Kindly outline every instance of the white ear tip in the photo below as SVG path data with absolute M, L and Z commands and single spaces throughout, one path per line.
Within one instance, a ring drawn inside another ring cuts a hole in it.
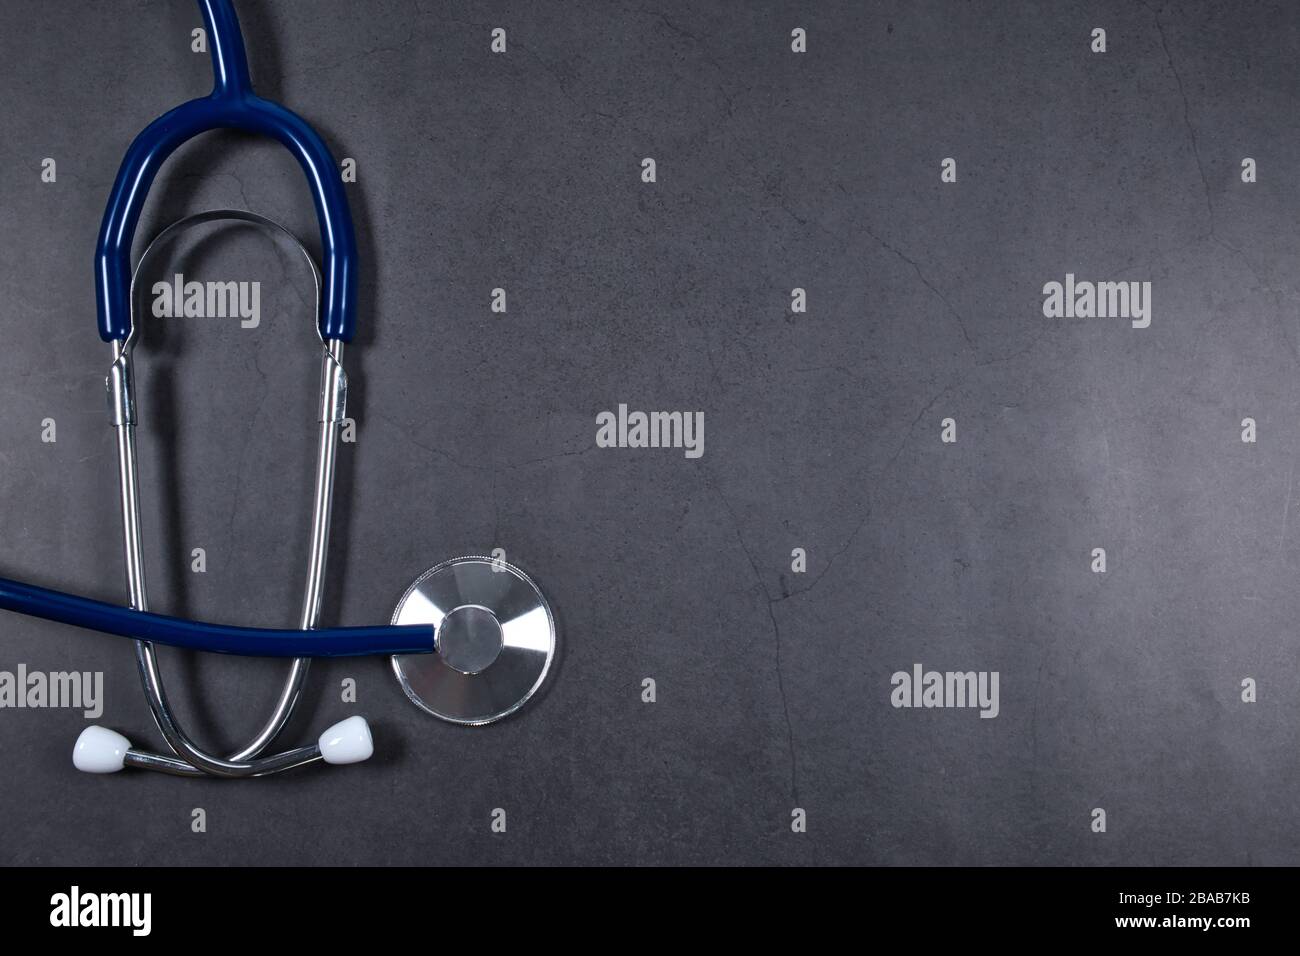
M 338 765 L 363 762 L 373 755 L 373 741 L 367 721 L 362 716 L 353 716 L 331 726 L 319 738 L 318 745 L 325 762 Z
M 120 734 L 107 728 L 94 725 L 85 728 L 79 736 L 74 747 L 73 760 L 74 765 L 78 770 L 91 773 L 111 773 L 123 770 L 126 752 L 132 747 L 130 741 Z

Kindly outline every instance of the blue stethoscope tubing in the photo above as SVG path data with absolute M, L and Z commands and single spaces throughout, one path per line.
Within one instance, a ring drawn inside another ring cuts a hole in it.
M 351 341 L 356 325 L 357 250 L 352 219 L 343 186 L 328 147 L 302 117 L 253 93 L 240 28 L 230 0 L 198 0 L 208 30 L 215 84 L 210 95 L 183 103 L 155 120 L 135 138 L 122 161 L 102 222 L 95 255 L 96 292 L 99 334 L 107 342 L 126 342 L 132 334 L 130 257 L 137 225 L 151 185 L 162 163 L 185 141 L 213 129 L 230 128 L 262 134 L 278 140 L 297 158 L 307 178 L 319 222 L 323 252 L 319 330 L 323 340 Z M 434 650 L 434 628 L 426 625 L 322 628 L 310 631 L 238 627 L 187 620 L 111 604 L 0 577 L 0 608 L 111 634 L 196 650 L 266 657 L 331 657 L 402 653 L 426 653 Z
M 114 635 L 200 651 L 260 657 L 340 657 L 433 652 L 435 631 L 432 625 L 396 625 L 340 627 L 309 630 L 255 628 L 201 622 L 115 605 L 0 577 L 0 608 Z
M 300 117 L 283 106 L 261 98 L 253 92 L 239 23 L 230 0 L 198 0 L 209 34 L 215 85 L 210 95 L 186 102 L 161 116 L 144 129 L 130 145 L 118 173 L 101 225 L 95 257 L 97 310 L 100 336 L 106 342 L 126 340 L 131 333 L 130 260 L 135 231 L 150 188 L 161 165 L 180 145 L 202 133 L 217 129 L 235 129 L 275 138 L 297 158 L 306 177 L 319 222 L 323 255 L 322 265 L 323 299 L 319 322 L 322 339 L 350 342 L 355 334 L 358 264 L 353 224 L 342 181 L 329 150 L 316 132 Z

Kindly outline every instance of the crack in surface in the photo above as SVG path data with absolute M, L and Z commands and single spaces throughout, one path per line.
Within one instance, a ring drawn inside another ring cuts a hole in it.
M 832 569 L 840 557 L 849 551 L 872 516 L 873 508 L 869 503 L 860 521 L 841 546 L 830 558 L 826 565 L 806 587 L 773 596 L 763 579 L 759 565 L 742 532 L 740 516 L 709 471 L 701 468 L 707 486 L 716 494 L 730 517 L 734 535 L 751 568 L 755 583 L 764 601 L 773 632 L 775 673 L 785 727 L 790 764 L 790 790 L 793 801 L 798 805 L 798 755 L 782 663 L 782 639 L 780 625 L 775 612 L 775 606 L 788 600 L 811 592 Z M 871 480 L 878 481 L 891 470 L 910 441 L 918 424 L 940 399 L 955 387 L 951 384 L 935 395 L 919 410 L 893 452 Z
M 1273 297 L 1276 307 L 1273 313 L 1273 320 L 1293 359 L 1300 365 L 1300 348 L 1293 339 L 1281 315 L 1283 292 L 1275 287 L 1261 275 L 1244 251 L 1231 244 L 1218 234 L 1215 210 L 1211 190 L 1201 154 L 1196 129 L 1191 119 L 1190 103 L 1182 76 L 1171 53 L 1161 16 L 1162 10 L 1143 3 L 1153 15 L 1160 42 L 1170 70 L 1175 80 L 1182 105 L 1183 122 L 1188 134 L 1191 149 L 1202 185 L 1208 223 L 1207 239 L 1232 255 L 1250 272 L 1259 287 Z
M 1215 230 L 1213 205 L 1211 192 L 1200 152 L 1196 131 L 1190 117 L 1190 106 L 1183 80 L 1171 53 L 1159 11 L 1147 5 L 1154 15 L 1155 23 L 1167 62 L 1176 82 L 1183 109 L 1183 121 L 1189 135 L 1191 147 L 1203 188 L 1203 193 L 1210 222 L 1210 231 L 1212 236 Z
M 917 261 L 878 235 L 868 226 L 864 225 L 863 228 L 867 235 L 883 248 L 892 253 L 911 267 L 923 285 L 940 300 L 956 321 L 963 338 L 969 346 L 974 347 L 974 343 L 968 331 L 964 318 L 948 298 L 924 273 Z
M 408 428 L 383 414 L 372 413 L 373 419 L 389 426 L 398 432 L 407 443 L 427 453 L 442 457 L 457 467 L 469 471 L 486 471 L 494 473 L 501 471 L 508 471 L 530 465 L 546 463 L 564 458 L 584 455 L 597 449 L 596 445 L 592 444 L 580 449 L 563 451 L 556 454 L 514 461 L 496 461 L 487 463 L 464 461 L 442 448 L 420 441 L 413 436 Z
M 705 47 L 704 42 L 711 34 L 696 35 L 676 24 L 663 12 L 642 7 L 636 12 L 655 17 L 671 32 L 681 37 L 688 39 L 700 47 L 700 55 L 703 61 L 715 69 L 721 77 L 726 77 L 730 74 Z M 721 95 L 725 103 L 728 118 L 735 118 L 734 98 L 721 81 L 716 85 L 716 92 Z
M 296 70 L 283 70 L 279 73 L 281 78 L 300 77 L 333 71 L 349 64 L 381 54 L 390 54 L 401 53 L 422 37 L 413 31 L 406 39 L 395 45 L 377 45 L 345 56 L 330 63 L 308 65 Z
M 926 275 L 919 262 L 888 241 L 864 224 L 862 231 L 882 248 L 890 253 L 909 266 L 926 289 L 939 300 L 955 320 L 964 340 L 969 347 L 976 348 L 975 344 L 969 333 L 964 316 L 956 308 L 944 292 Z M 802 226 L 814 228 L 843 245 L 849 242 L 846 237 L 828 228 L 819 222 L 799 215 L 789 206 L 784 194 L 775 197 L 778 207 Z M 842 192 L 846 192 L 841 184 L 836 185 Z
M 753 554 L 743 536 L 739 517 L 725 494 L 721 490 L 707 469 L 701 469 L 707 485 L 715 492 L 731 518 L 734 534 L 751 567 L 756 584 L 764 599 L 766 610 L 773 629 L 775 668 L 775 673 L 785 727 L 790 766 L 790 790 L 793 801 L 798 804 L 798 757 L 781 661 L 782 644 L 780 626 L 773 607 L 780 599 L 772 599 Z

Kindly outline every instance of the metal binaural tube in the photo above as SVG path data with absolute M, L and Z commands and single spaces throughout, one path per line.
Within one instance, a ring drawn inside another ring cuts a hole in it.
M 257 759 L 284 727 L 298 702 L 311 660 L 302 657 L 294 658 L 268 721 L 247 744 L 225 759 L 206 752 L 191 740 L 173 715 L 152 643 L 139 639 L 135 644 L 135 660 L 154 722 L 179 761 L 157 754 L 137 753 L 133 766 L 170 773 L 182 773 L 177 764 L 218 777 L 248 777 L 290 769 L 310 760 L 283 760 L 286 754 Z M 325 560 L 329 550 L 329 530 L 339 429 L 346 400 L 346 382 L 341 363 L 343 344 L 336 339 L 321 349 L 321 420 L 317 435 L 316 473 L 312 499 L 312 533 L 300 620 L 303 630 L 312 630 L 318 622 L 324 593 Z M 108 382 L 114 429 L 117 433 L 118 477 L 121 497 L 123 550 L 126 560 L 126 583 L 133 608 L 148 611 L 148 596 L 144 574 L 143 538 L 140 532 L 139 474 L 136 462 L 134 401 L 130 343 L 113 342 L 113 368 Z
M 323 586 L 328 550 L 339 432 L 346 410 L 346 379 L 342 365 L 344 343 L 339 340 L 329 340 L 321 361 L 321 396 L 318 429 L 318 448 L 314 482 L 312 523 L 307 576 L 303 595 L 300 622 L 300 629 L 314 629 L 318 624 L 323 598 Z
M 136 659 L 144 691 L 156 724 L 178 759 L 137 751 L 129 765 L 169 773 L 193 776 L 184 766 L 198 773 L 228 777 L 254 776 L 286 770 L 317 759 L 308 748 L 260 759 L 259 755 L 286 724 L 298 700 L 310 660 L 295 657 L 271 715 L 257 735 L 246 746 L 224 759 L 206 752 L 190 739 L 176 720 L 166 694 L 153 645 L 148 641 L 136 641 Z M 320 422 L 313 505 L 312 538 L 300 620 L 304 629 L 312 629 L 318 622 L 322 599 L 339 426 L 342 420 L 343 398 L 329 400 L 332 420 Z M 127 581 L 133 608 L 148 610 L 139 515 L 139 493 L 133 415 L 115 416 Z M 327 386 L 341 391 L 346 385 L 341 366 L 342 342 L 332 341 L 322 350 L 322 409 Z M 114 366 L 122 365 L 126 374 L 120 376 L 123 407 L 133 407 L 130 353 L 129 345 L 113 342 Z
M 209 774 L 178 758 L 131 749 L 125 754 L 124 766 L 139 769 L 150 770 L 175 776 L 194 777 L 205 777 Z M 262 776 L 306 765 L 323 759 L 318 744 L 284 752 L 261 760 L 258 765 L 264 768 L 249 776 Z

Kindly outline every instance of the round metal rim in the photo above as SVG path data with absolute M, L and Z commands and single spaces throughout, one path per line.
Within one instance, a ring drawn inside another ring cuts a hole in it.
M 549 636 L 549 644 L 540 671 L 527 690 L 509 706 L 485 716 L 463 718 L 440 711 L 426 701 L 415 691 L 403 669 L 404 662 L 409 661 L 414 667 L 437 657 L 437 651 L 430 655 L 391 655 L 390 660 L 393 671 L 407 698 L 424 712 L 445 721 L 463 726 L 482 726 L 500 721 L 516 712 L 530 700 L 544 684 L 554 661 L 557 643 L 557 635 L 554 615 L 541 589 L 521 568 L 502 560 L 482 555 L 466 555 L 444 561 L 424 571 L 406 589 L 397 603 L 390 623 L 397 624 L 408 599 L 430 578 L 451 567 L 468 563 L 481 563 L 500 568 L 499 573 L 508 573 L 532 590 L 536 597 L 538 606 L 545 612 Z M 472 682 L 491 672 L 493 665 L 474 675 L 465 674 L 438 660 L 455 681 Z M 478 599 L 466 603 L 483 604 Z

